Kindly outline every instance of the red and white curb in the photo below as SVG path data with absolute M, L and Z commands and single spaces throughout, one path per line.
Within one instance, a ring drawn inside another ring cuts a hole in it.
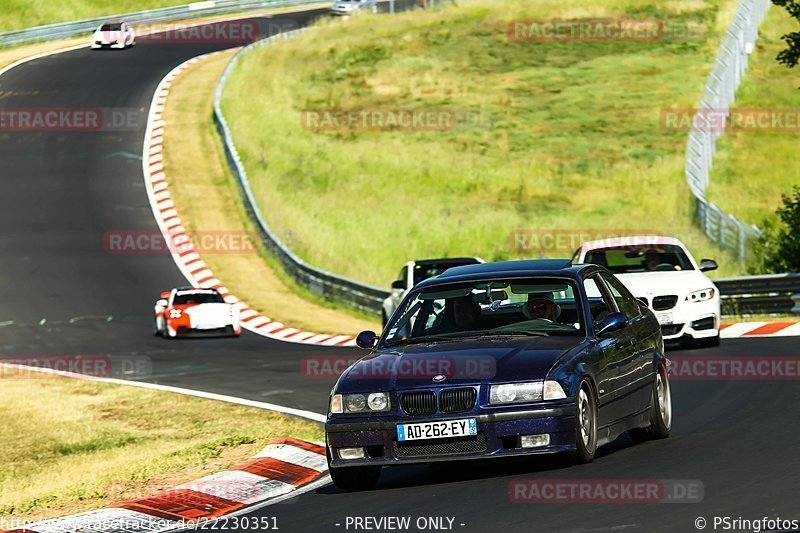
M 104 533 L 121 532 L 162 532 L 179 530 L 224 516 L 234 516 L 293 497 L 302 492 L 328 484 L 327 463 L 324 446 L 288 437 L 271 439 L 267 447 L 253 458 L 222 472 L 208 476 L 144 498 L 115 503 L 108 507 L 75 515 L 28 524 L 22 528 L 5 531 L 44 533 L 69 533 L 78 531 Z
M 724 339 L 729 338 L 764 337 L 773 336 L 777 337 L 794 336 L 800 336 L 800 322 L 741 322 L 743 323 L 726 324 L 722 324 L 721 328 L 720 337 Z
M 171 84 L 178 75 L 191 65 L 202 59 L 220 53 L 214 52 L 187 60 L 167 74 L 158 85 L 150 108 L 144 142 L 143 159 L 143 171 L 148 195 L 156 221 L 167 242 L 176 244 L 181 249 L 172 253 L 173 259 L 186 278 L 193 286 L 217 289 L 229 303 L 235 304 L 240 314 L 242 327 L 250 331 L 279 341 L 326 346 L 355 346 L 355 337 L 351 335 L 332 335 L 309 332 L 287 326 L 262 315 L 231 294 L 214 275 L 198 254 L 180 218 L 170 194 L 163 162 L 163 143 L 166 125 L 163 116 Z

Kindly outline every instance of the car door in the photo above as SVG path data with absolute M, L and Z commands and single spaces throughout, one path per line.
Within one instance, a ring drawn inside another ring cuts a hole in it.
M 631 371 L 631 382 L 632 394 L 639 399 L 634 405 L 640 411 L 648 407 L 655 375 L 655 345 L 657 338 L 652 335 L 652 324 L 648 323 L 647 316 L 642 312 L 638 303 L 621 281 L 609 273 L 601 272 L 601 277 L 617 302 L 621 312 L 625 313 L 634 336 L 636 351 Z
M 629 396 L 630 386 L 634 379 L 631 374 L 636 362 L 636 346 L 634 330 L 629 324 L 623 328 L 598 339 L 598 347 L 602 354 L 597 370 L 597 386 L 599 411 L 598 416 L 599 428 L 605 427 L 636 412 L 636 400 Z M 622 312 L 616 299 L 598 274 L 593 274 L 584 280 L 587 296 L 596 301 L 592 310 L 594 332 L 598 329 L 603 319 L 610 313 Z

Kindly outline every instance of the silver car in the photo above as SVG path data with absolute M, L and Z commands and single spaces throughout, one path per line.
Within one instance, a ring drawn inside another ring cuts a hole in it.
M 331 14 L 340 16 L 345 15 L 352 15 L 357 13 L 366 12 L 377 13 L 378 11 L 377 0 L 337 0 L 331 8 Z

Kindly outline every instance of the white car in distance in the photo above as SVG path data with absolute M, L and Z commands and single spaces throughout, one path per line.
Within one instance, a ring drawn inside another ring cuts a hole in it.
M 678 238 L 654 236 L 636 236 L 605 239 L 583 243 L 573 256 L 573 263 L 590 263 L 604 266 L 617 276 L 635 297 L 645 302 L 655 314 L 661 325 L 664 340 L 703 346 L 718 346 L 720 336 L 720 296 L 718 288 L 704 272 L 718 269 L 717 263 L 710 259 L 702 259 L 698 264 L 683 243 Z
M 135 34 L 131 25 L 124 22 L 107 22 L 98 27 L 94 33 L 90 45 L 91 49 L 111 48 L 116 49 L 124 49 L 135 44 Z
M 427 279 L 438 275 L 450 268 L 475 264 L 484 263 L 482 259 L 474 257 L 464 257 L 460 258 L 445 258 L 416 261 L 410 261 L 403 266 L 396 280 L 392 283 L 390 295 L 382 303 L 382 323 L 384 327 L 403 299 L 414 286 Z

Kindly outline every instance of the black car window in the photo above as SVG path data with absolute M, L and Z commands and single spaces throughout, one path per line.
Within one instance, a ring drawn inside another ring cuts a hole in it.
M 617 308 L 614 302 L 610 301 L 606 292 L 601 290 L 601 286 L 596 278 L 596 274 L 584 280 L 584 287 L 589 301 L 591 314 L 595 323 L 600 323 L 611 313 L 616 312 Z
M 620 281 L 607 273 L 600 274 L 614 297 L 621 312 L 623 312 L 629 320 L 634 318 L 640 314 L 640 308 L 634 297 L 631 295 Z

